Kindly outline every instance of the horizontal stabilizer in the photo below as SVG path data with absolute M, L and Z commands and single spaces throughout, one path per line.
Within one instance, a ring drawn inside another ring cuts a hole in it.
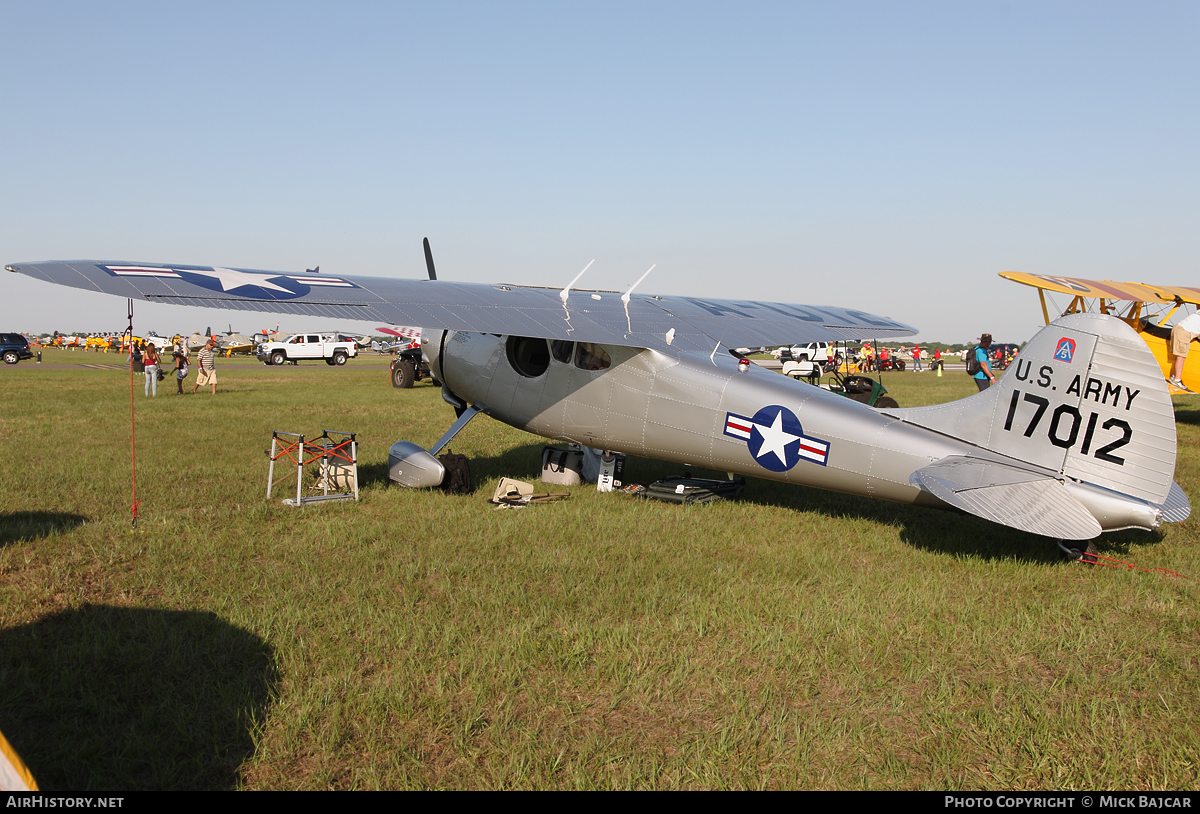
M 1163 522 L 1182 522 L 1190 516 L 1191 509 L 1188 497 L 1178 485 L 1173 482 L 1166 502 L 1156 507 L 1163 512 Z
M 1031 533 L 1064 539 L 1081 540 L 1094 538 L 1102 532 L 1100 524 L 1060 481 L 1045 475 L 996 462 L 955 455 L 920 469 L 911 475 L 910 482 L 957 508 L 990 521 Z

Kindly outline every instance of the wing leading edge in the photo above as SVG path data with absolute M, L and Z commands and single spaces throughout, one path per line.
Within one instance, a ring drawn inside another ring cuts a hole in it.
M 846 308 L 687 297 L 631 296 L 627 301 L 615 292 L 572 290 L 565 301 L 557 289 L 388 278 L 339 276 L 186 265 L 82 260 L 9 264 L 5 269 L 56 284 L 151 302 L 384 322 L 436 328 L 595 342 L 666 350 L 711 352 L 717 344 L 733 347 L 848 339 L 904 337 L 917 333 L 913 327 L 885 318 Z

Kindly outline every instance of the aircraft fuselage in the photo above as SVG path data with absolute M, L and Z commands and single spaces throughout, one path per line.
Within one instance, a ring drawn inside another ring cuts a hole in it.
M 947 456 L 980 451 L 970 444 L 906 423 L 834 393 L 753 366 L 739 372 L 737 360 L 723 353 L 707 358 L 619 346 L 601 346 L 608 359 L 604 369 L 588 370 L 578 364 L 579 350 L 543 340 L 461 332 L 429 332 L 427 352 L 440 380 L 461 398 L 502 422 L 545 437 L 676 463 L 908 503 L 945 505 L 908 481 L 911 472 Z

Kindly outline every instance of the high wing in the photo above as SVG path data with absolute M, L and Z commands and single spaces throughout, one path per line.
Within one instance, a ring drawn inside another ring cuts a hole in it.
M 664 350 L 712 352 L 715 348 L 848 339 L 905 337 L 917 332 L 914 328 L 890 319 L 844 308 L 688 297 L 622 296 L 617 292 L 572 290 L 564 301 L 557 289 L 501 284 L 474 284 L 445 281 L 340 276 L 187 265 L 79 260 L 9 264 L 5 269 L 48 282 L 150 302 L 362 320 L 456 330 L 604 343 Z

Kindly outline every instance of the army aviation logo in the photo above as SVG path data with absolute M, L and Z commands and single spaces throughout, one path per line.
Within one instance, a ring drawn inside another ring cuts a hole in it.
M 355 284 L 343 279 L 326 275 L 306 274 L 302 275 L 266 274 L 216 267 L 162 267 L 119 265 L 106 265 L 99 267 L 116 277 L 149 277 L 181 280 L 218 293 L 234 293 L 239 296 L 259 299 L 286 300 L 307 295 L 314 288 L 357 288 Z
M 1075 341 L 1066 337 L 1062 337 L 1059 341 L 1054 355 L 1054 359 L 1068 363 L 1072 361 L 1076 345 Z
M 803 434 L 801 424 L 794 413 L 782 406 L 772 405 L 760 409 L 751 419 L 728 412 L 723 434 L 747 441 L 749 450 L 757 463 L 770 471 L 779 472 L 790 470 L 802 459 L 823 465 L 827 464 L 829 443 Z

